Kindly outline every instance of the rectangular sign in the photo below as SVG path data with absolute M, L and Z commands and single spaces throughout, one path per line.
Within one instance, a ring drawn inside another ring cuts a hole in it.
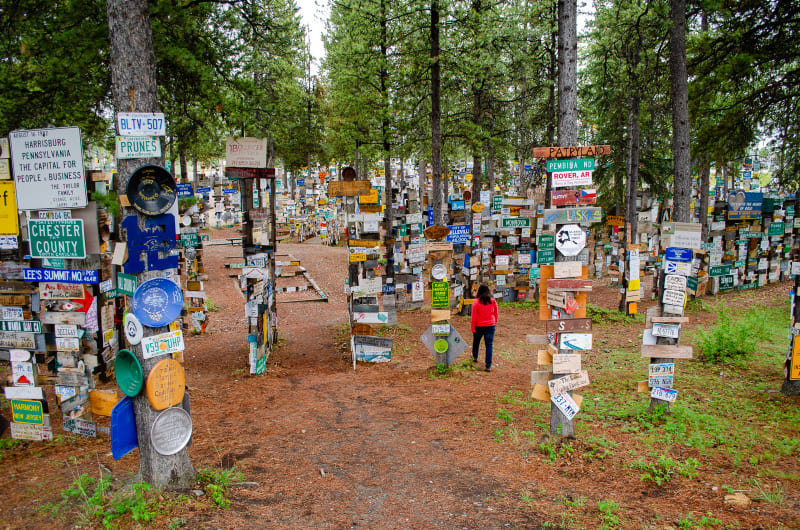
M 552 358 L 553 360 L 553 374 L 568 374 L 581 372 L 581 354 L 553 354 Z
M 546 332 L 551 333 L 573 332 L 586 331 L 591 331 L 592 327 L 592 320 L 589 318 L 575 318 L 577 319 L 557 320 L 553 320 L 545 321 Z
M 28 219 L 28 235 L 30 242 L 30 252 L 32 258 L 65 258 L 84 259 L 86 255 L 84 236 L 84 219 L 63 219 L 59 220 L 43 219 Z
M 135 275 L 126 274 L 119 272 L 117 274 L 117 291 L 121 294 L 129 296 L 133 296 L 135 291 L 137 287 L 137 280 Z
M 681 262 L 676 262 L 664 260 L 664 268 L 666 273 L 674 275 L 689 276 L 691 275 L 691 263 Z
M 531 219 L 527 217 L 503 217 L 501 223 L 501 228 L 516 228 L 518 227 L 527 228 L 531 226 Z
M 597 157 L 607 155 L 611 153 L 611 145 L 593 145 L 591 146 L 579 146 L 557 147 L 535 147 L 533 150 L 533 157 L 549 159 L 562 158 Z
M 551 400 L 568 420 L 572 420 L 579 411 L 579 406 L 570 395 L 565 393 L 557 394 L 551 394 Z
M 555 259 L 555 249 L 541 249 L 536 252 L 537 264 L 541 265 L 544 264 L 553 264 Z
M 668 345 L 659 344 L 655 345 L 642 345 L 641 348 L 642 357 L 653 358 L 684 359 L 691 359 L 693 355 L 693 349 L 691 346 L 677 345 Z
M 389 319 L 389 312 L 353 312 L 353 319 L 355 323 L 376 324 L 386 324 Z
M 455 244 L 463 244 L 469 242 L 470 238 L 470 225 L 464 224 L 462 225 L 449 225 L 450 233 L 446 237 L 446 241 L 451 242 Z
M 98 270 L 81 270 L 59 269 L 23 269 L 23 281 L 46 282 L 64 283 L 71 284 L 94 284 L 99 282 Z M 80 288 L 82 293 L 82 287 L 78 287 Z
M 145 359 L 148 359 L 158 355 L 168 354 L 176 352 L 183 351 L 185 348 L 182 332 L 178 330 L 147 337 L 141 339 L 142 349 L 142 354 Z
M 679 262 L 691 262 L 693 257 L 692 250 L 687 248 L 677 248 L 671 247 L 665 249 L 665 259 L 667 260 Z
M 6 400 L 13 400 L 17 399 L 26 400 L 44 400 L 44 392 L 42 387 L 30 386 L 14 386 L 12 387 L 4 387 L 4 392 Z
M 17 209 L 14 184 L 12 180 L 0 180 L 0 235 L 15 236 L 19 235 L 19 213 Z
M 651 391 L 651 398 L 654 398 L 670 402 L 675 402 L 677 397 L 677 390 L 667 388 L 659 387 L 653 387 Z
M 590 384 L 588 373 L 586 370 L 581 370 L 580 372 L 572 374 L 556 379 L 548 381 L 548 385 L 551 395 L 564 393 Z
M 444 309 L 449 308 L 449 286 L 448 282 L 444 281 L 442 282 L 432 282 L 431 286 L 432 290 L 432 309 Z
M 0 320 L 0 331 L 2 331 L 32 333 L 41 333 L 41 324 L 39 320 L 21 321 L 14 321 Z
M 581 171 L 561 171 L 551 173 L 552 187 L 554 188 L 591 185 L 593 183 L 592 178 L 593 171 L 583 170 Z
M 0 332 L 0 348 L 19 348 L 32 350 L 36 348 L 36 343 L 34 333 L 6 332 Z
M 123 136 L 166 136 L 166 129 L 165 119 L 163 113 L 147 113 L 117 112 L 117 125 L 118 133 Z
M 681 327 L 679 324 L 654 323 L 652 328 L 652 332 L 653 336 L 658 337 L 664 337 L 668 338 L 679 339 Z
M 582 264 L 578 261 L 572 261 L 570 262 L 558 262 L 554 263 L 554 278 L 576 278 L 582 276 Z
M 17 206 L 23 211 L 36 210 L 82 208 L 87 206 L 87 194 L 85 182 L 81 133 L 78 127 L 55 128 L 12 131 L 9 136 L 11 147 Z
M 708 275 L 712 277 L 719 276 L 730 275 L 732 270 L 732 264 L 727 264 L 725 265 L 718 265 L 710 267 Z
M 177 183 L 177 197 L 191 197 L 193 194 L 193 188 L 191 183 Z
M 548 209 L 544 210 L 544 215 L 543 224 L 560 224 L 583 223 L 594 223 L 602 221 L 602 208 L 598 207 L 590 207 L 588 208 L 570 208 Z
M 566 298 L 564 292 L 552 291 L 548 289 L 546 293 L 546 301 L 549 306 L 561 309 L 566 309 Z
M 152 158 L 157 158 L 161 157 L 161 144 L 159 136 L 116 136 L 116 159 L 123 159 Z
M 235 138 L 229 136 L 226 140 L 226 162 L 228 167 L 252 168 L 266 168 L 266 138 L 241 137 Z
M 259 178 L 275 178 L 275 168 L 268 168 L 264 167 L 260 168 L 256 167 L 227 167 L 225 172 L 226 176 L 229 180 Z M 210 193 L 210 188 L 198 188 L 198 193 Z
M 52 426 L 26 424 L 22 423 L 11 423 L 11 437 L 15 439 L 35 441 L 52 441 L 53 438 Z
M 549 279 L 546 284 L 548 291 L 552 290 L 567 291 L 582 291 L 580 292 L 592 291 L 592 280 L 576 279 Z
M 585 158 L 583 159 L 548 160 L 546 161 L 546 172 L 571 171 L 586 170 L 593 171 L 595 168 L 595 158 Z
M 80 284 L 53 282 L 41 282 L 39 285 L 39 292 L 41 299 L 46 300 L 60 299 L 64 300 L 75 299 L 79 299 L 83 298 L 84 292 L 84 286 Z
M 683 291 L 686 289 L 687 283 L 687 277 L 685 276 L 671 274 L 665 275 L 664 288 L 665 289 Z
M 560 333 L 559 336 L 561 349 L 565 349 L 583 351 L 590 350 L 592 347 L 592 333 Z
M 65 418 L 63 421 L 63 427 L 64 431 L 83 436 L 95 438 L 97 437 L 97 424 L 91 421 L 79 418 Z
M 35 400 L 11 400 L 12 421 L 18 423 L 42 425 L 44 421 L 43 405 L 41 401 Z
M 551 193 L 551 206 L 557 206 L 580 205 L 591 205 L 596 203 L 597 196 L 595 189 L 585 189 L 581 190 L 553 190 Z
M 739 192 L 730 194 L 728 200 L 728 220 L 756 220 L 761 218 L 762 206 L 764 198 L 764 194 L 759 192 Z
M 683 307 L 686 299 L 686 295 L 684 291 L 669 290 L 665 289 L 662 298 L 662 303 L 666 305 L 671 305 Z

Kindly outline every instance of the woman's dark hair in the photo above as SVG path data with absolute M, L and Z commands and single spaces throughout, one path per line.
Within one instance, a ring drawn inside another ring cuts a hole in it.
M 482 305 L 489 305 L 492 299 L 490 290 L 488 286 L 482 283 L 479 288 L 477 293 L 477 297 L 479 301 Z

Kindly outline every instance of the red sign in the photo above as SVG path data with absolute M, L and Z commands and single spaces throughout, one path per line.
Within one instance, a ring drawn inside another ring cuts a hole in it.
M 275 168 L 249 168 L 227 167 L 226 170 L 226 178 L 231 179 L 265 178 L 275 178 Z
M 586 189 L 584 190 L 553 190 L 551 193 L 551 205 L 554 206 L 577 205 L 590 205 L 596 203 L 596 189 Z

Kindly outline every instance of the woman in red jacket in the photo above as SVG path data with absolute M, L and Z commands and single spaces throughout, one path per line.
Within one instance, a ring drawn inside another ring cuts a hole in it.
M 477 297 L 472 306 L 471 321 L 471 327 L 473 335 L 473 339 L 472 352 L 473 362 L 477 362 L 481 338 L 484 338 L 486 350 L 485 365 L 485 371 L 490 372 L 492 363 L 493 343 L 495 328 L 498 318 L 498 307 L 496 302 L 491 295 L 491 291 L 487 285 L 481 285 L 478 290 Z

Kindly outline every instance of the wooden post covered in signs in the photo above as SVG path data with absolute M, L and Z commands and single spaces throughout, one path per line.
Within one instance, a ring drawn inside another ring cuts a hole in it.
M 113 104 L 117 117 L 117 133 L 121 134 L 119 113 L 158 113 L 160 109 L 157 94 L 156 69 L 148 2 L 144 0 L 108 0 L 107 8 L 109 30 Z M 185 446 L 171 454 L 162 454 L 154 441 L 154 423 L 160 415 L 143 391 L 133 398 L 139 455 L 138 479 L 157 487 L 190 485 L 196 476 Z M 147 159 L 121 159 L 117 161 L 117 195 L 126 198 L 128 184 L 134 170 L 144 164 L 163 165 L 164 156 Z M 160 355 L 144 358 L 142 342 L 129 347 L 141 365 L 141 372 L 146 381 L 155 365 L 165 359 Z M 168 257 L 148 252 L 145 271 L 136 274 L 138 284 L 153 278 L 163 278 L 166 270 L 151 270 L 157 268 L 151 261 L 168 261 Z M 149 217 L 128 206 L 122 208 L 122 219 L 130 217 L 135 222 L 128 225 L 128 232 L 145 229 Z M 148 133 L 164 135 L 163 114 L 152 114 L 153 124 L 145 124 L 147 129 L 156 131 Z M 169 330 L 167 324 L 160 327 L 144 327 L 142 340 Z M 177 275 L 177 262 L 174 267 L 166 268 L 167 272 Z M 171 435 L 164 433 L 160 440 L 168 440 Z M 126 296 L 125 301 L 130 308 L 131 297 Z M 173 223 L 172 214 L 164 214 Z M 164 228 L 169 233 L 170 227 L 168 222 Z M 140 119 L 145 117 L 138 115 L 130 119 Z
M 780 391 L 785 395 L 792 396 L 800 395 L 800 261 L 797 261 L 800 256 L 800 251 L 796 246 L 793 252 L 794 259 L 791 264 L 791 271 L 794 276 L 794 287 L 791 294 L 792 298 L 791 309 L 792 307 L 792 319 L 791 338 L 784 367 L 785 371 L 785 377 Z
M 566 206 L 561 208 L 545 209 L 542 224 L 554 226 L 556 248 L 553 265 L 546 265 L 537 257 L 541 267 L 540 318 L 548 321 L 546 325 L 552 341 L 547 350 L 540 352 L 540 364 L 553 364 L 553 369 L 547 384 L 551 403 L 550 434 L 574 439 L 575 431 L 573 419 L 580 407 L 580 397 L 572 395 L 572 390 L 589 384 L 588 372 L 581 369 L 580 354 L 592 348 L 591 320 L 586 318 L 587 291 L 591 290 L 587 266 L 583 265 L 580 255 L 586 248 L 586 227 L 602 219 L 601 208 Z M 538 148 L 533 151 L 535 156 L 548 159 L 547 164 L 551 193 L 564 189 L 578 191 L 579 187 L 591 185 L 595 158 L 566 159 L 571 156 L 590 156 L 609 153 L 609 146 L 592 146 L 587 148 Z M 538 389 L 534 386 L 534 398 Z

